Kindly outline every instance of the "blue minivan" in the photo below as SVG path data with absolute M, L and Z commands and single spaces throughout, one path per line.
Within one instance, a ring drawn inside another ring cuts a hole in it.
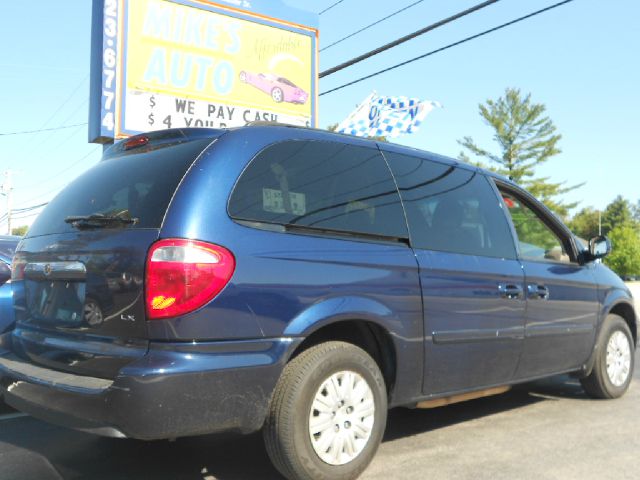
M 263 431 L 267 451 L 278 470 L 289 479 L 355 479 L 369 464 L 383 436 L 388 408 L 399 406 L 426 408 L 504 391 L 511 385 L 559 373 L 571 373 L 580 378 L 588 396 L 613 399 L 625 393 L 632 378 L 638 326 L 630 292 L 616 275 L 599 261 L 611 248 L 606 237 L 594 238 L 585 249 L 569 230 L 536 199 L 507 179 L 448 158 L 408 148 L 309 129 L 264 125 L 227 130 L 191 129 L 161 131 L 125 139 L 106 150 L 103 160 L 67 186 L 43 211 L 17 249 L 12 274 L 16 328 L 0 337 L 0 384 L 7 403 L 40 419 L 98 434 L 150 440 L 214 433 Z

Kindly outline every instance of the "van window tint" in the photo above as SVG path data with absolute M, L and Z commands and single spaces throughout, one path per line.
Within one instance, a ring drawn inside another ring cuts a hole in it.
M 472 171 L 415 157 L 393 153 L 385 153 L 396 179 L 407 213 L 413 247 L 464 254 L 516 259 L 515 246 L 508 222 L 499 199 L 488 180 L 482 174 Z
M 570 263 L 571 259 L 566 250 L 561 239 L 547 226 L 539 215 L 515 196 L 506 192 L 502 192 L 504 201 L 512 220 L 518 239 L 520 254 L 522 258 L 530 260 L 543 261 L 552 261 L 564 263 Z
M 72 231 L 74 228 L 64 222 L 65 218 L 71 216 L 84 216 L 98 213 L 108 215 L 128 210 L 132 218 L 138 218 L 139 222 L 135 225 L 126 228 L 159 228 L 172 197 L 180 181 L 199 154 L 211 143 L 211 138 L 158 147 L 154 150 L 137 152 L 133 150 L 100 162 L 69 184 L 42 212 L 29 230 L 29 236 Z
M 286 225 L 292 225 L 395 237 L 409 237 L 399 196 L 390 172 L 382 156 L 376 149 L 319 141 L 289 141 L 270 146 L 257 156 L 246 169 L 238 181 L 229 203 L 229 215 L 236 219 Z

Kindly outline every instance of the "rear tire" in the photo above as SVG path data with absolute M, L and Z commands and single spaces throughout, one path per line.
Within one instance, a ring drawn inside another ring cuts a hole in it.
M 349 343 L 332 341 L 309 348 L 287 364 L 275 389 L 263 433 L 267 451 L 275 467 L 289 480 L 348 480 L 357 478 L 368 466 L 375 454 L 383 436 L 387 415 L 387 393 L 383 377 L 377 364 L 365 351 Z
M 633 377 L 635 348 L 632 335 L 628 326 L 623 318 L 614 314 L 609 314 L 605 320 L 598 340 L 594 366 L 590 375 L 580 380 L 585 391 L 590 397 L 600 399 L 612 399 L 621 397 L 627 390 Z

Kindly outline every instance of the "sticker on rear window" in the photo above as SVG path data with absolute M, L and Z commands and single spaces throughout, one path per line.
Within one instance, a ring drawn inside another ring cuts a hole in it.
M 306 215 L 306 195 L 301 193 L 288 192 L 290 205 L 290 212 L 285 205 L 283 191 L 274 189 L 263 188 L 263 210 L 267 212 L 277 213 L 292 213 L 295 215 Z

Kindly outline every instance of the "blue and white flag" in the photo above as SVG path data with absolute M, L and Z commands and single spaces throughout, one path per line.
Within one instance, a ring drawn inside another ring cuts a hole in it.
M 361 103 L 355 111 L 350 114 L 348 118 L 339 124 L 336 131 L 342 133 L 363 137 L 381 136 L 394 138 L 404 134 L 415 133 L 429 112 L 435 107 L 442 107 L 438 102 L 424 101 L 415 98 L 379 96 L 374 92 Z

